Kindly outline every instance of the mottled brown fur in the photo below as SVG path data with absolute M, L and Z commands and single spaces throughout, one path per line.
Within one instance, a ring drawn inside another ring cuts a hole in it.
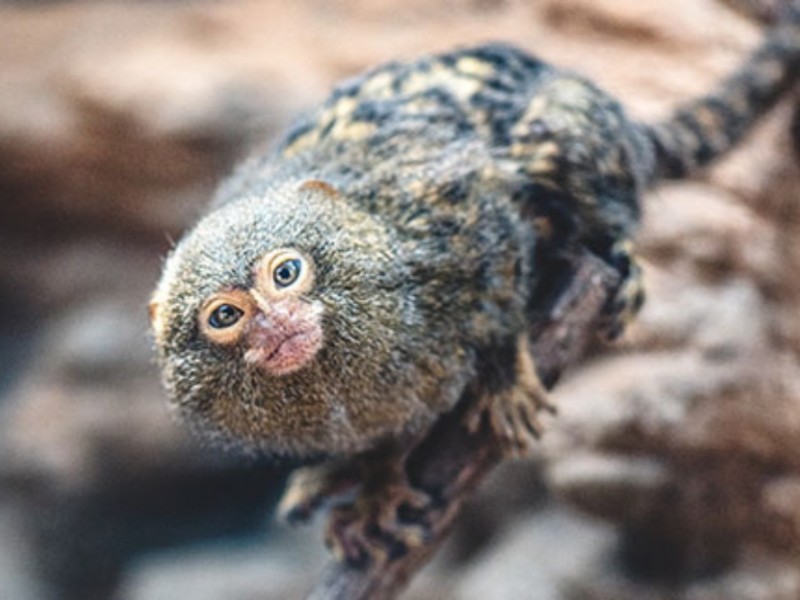
M 625 282 L 609 307 L 605 333 L 614 338 L 643 301 L 628 243 L 638 220 L 642 190 L 664 178 L 680 177 L 705 164 L 732 146 L 796 79 L 800 60 L 800 11 L 794 6 L 742 68 L 710 95 L 687 105 L 662 124 L 644 125 L 631 120 L 618 102 L 581 76 L 556 69 L 510 46 L 493 44 L 382 66 L 339 85 L 319 109 L 298 121 L 272 152 L 247 161 L 222 187 L 208 214 L 179 244 L 169 258 L 151 309 L 164 379 L 175 409 L 196 427 L 215 438 L 278 455 L 307 459 L 322 455 L 343 459 L 421 433 L 466 394 L 479 399 L 510 451 L 524 451 L 538 431 L 536 414 L 545 404 L 530 358 L 526 331 L 537 319 L 544 300 L 562 284 L 563 268 L 579 250 L 592 250 L 619 270 Z M 310 363 L 295 372 L 275 377 L 247 364 L 241 344 L 214 345 L 198 325 L 198 311 L 207 297 L 223 290 L 252 288 L 255 265 L 268 251 L 291 246 L 313 260 L 315 281 L 300 301 L 319 305 L 324 333 L 321 348 Z M 305 477 L 291 504 L 310 505 L 308 489 L 330 489 Z

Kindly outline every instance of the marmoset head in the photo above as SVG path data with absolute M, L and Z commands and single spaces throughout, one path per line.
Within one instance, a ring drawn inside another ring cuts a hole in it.
M 328 184 L 312 181 L 236 200 L 208 214 L 176 247 L 166 261 L 162 277 L 149 307 L 165 383 L 173 406 L 194 425 L 219 439 L 274 453 L 295 456 L 355 451 L 424 417 L 427 408 L 421 400 L 406 392 L 407 399 L 397 397 L 415 376 L 406 358 L 413 351 L 415 320 L 414 299 L 395 244 L 381 222 L 347 204 Z

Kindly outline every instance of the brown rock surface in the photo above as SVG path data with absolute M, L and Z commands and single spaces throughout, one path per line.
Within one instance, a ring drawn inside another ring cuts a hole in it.
M 267 506 L 278 490 L 276 469 L 196 450 L 169 421 L 151 361 L 144 308 L 168 242 L 199 213 L 214 185 L 238 156 L 263 145 L 295 114 L 322 98 L 333 81 L 377 62 L 489 39 L 510 40 L 552 61 L 590 75 L 642 117 L 659 117 L 730 69 L 759 38 L 759 28 L 713 0 L 455 0 L 428 2 L 234 0 L 229 2 L 21 2 L 0 4 L 0 478 L 0 593 L 22 598 L 164 598 L 286 597 L 310 586 L 308 565 L 318 565 L 318 536 L 264 535 Z M 798 316 L 800 252 L 800 177 L 789 141 L 790 106 L 783 106 L 731 157 L 697 181 L 665 187 L 648 197 L 641 238 L 650 298 L 639 322 L 617 348 L 599 349 L 590 362 L 567 377 L 555 396 L 561 409 L 534 460 L 502 469 L 478 496 L 451 545 L 408 594 L 414 598 L 492 598 L 777 600 L 800 598 L 800 449 L 800 320 Z M 603 520 L 595 523 L 564 508 L 569 504 Z M 226 536 L 234 542 L 190 547 Z

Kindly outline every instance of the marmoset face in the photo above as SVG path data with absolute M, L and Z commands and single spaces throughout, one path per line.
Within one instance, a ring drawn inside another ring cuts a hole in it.
M 280 248 L 268 252 L 254 266 L 252 286 L 248 288 L 234 287 L 214 293 L 204 301 L 198 315 L 198 329 L 209 343 L 225 346 L 242 344 L 245 350 L 243 360 L 263 370 L 268 374 L 280 376 L 300 369 L 314 358 L 322 344 L 323 335 L 321 319 L 323 308 L 320 302 L 312 300 L 307 294 L 314 289 L 314 261 L 296 249 Z
M 388 431 L 401 430 L 428 410 L 423 401 L 410 392 L 415 366 L 404 357 L 420 354 L 412 347 L 421 328 L 401 257 L 381 223 L 354 209 L 323 185 L 306 185 L 299 188 L 236 201 L 208 214 L 176 247 L 166 262 L 163 274 L 150 306 L 150 315 L 166 387 L 173 407 L 203 432 L 233 443 L 283 454 L 335 453 L 364 447 Z
M 325 226 L 315 226 L 301 210 L 291 213 L 280 203 L 253 199 L 238 206 L 229 206 L 209 215 L 177 247 L 167 261 L 162 279 L 149 307 L 151 323 L 163 358 L 185 354 L 203 348 L 216 358 L 256 369 L 266 376 L 278 377 L 297 371 L 310 363 L 323 345 L 323 316 L 325 309 L 317 287 L 316 259 L 325 260 Z

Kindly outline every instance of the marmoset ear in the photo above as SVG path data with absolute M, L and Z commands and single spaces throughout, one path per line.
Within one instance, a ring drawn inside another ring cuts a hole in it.
M 341 195 L 335 187 L 328 183 L 322 180 L 311 179 L 304 182 L 299 186 L 299 191 L 307 191 L 313 193 L 320 193 L 332 199 L 338 198 Z
M 151 299 L 148 305 L 148 313 L 151 326 L 153 332 L 156 340 L 160 342 L 162 340 L 164 329 L 162 303 L 156 292 Z

